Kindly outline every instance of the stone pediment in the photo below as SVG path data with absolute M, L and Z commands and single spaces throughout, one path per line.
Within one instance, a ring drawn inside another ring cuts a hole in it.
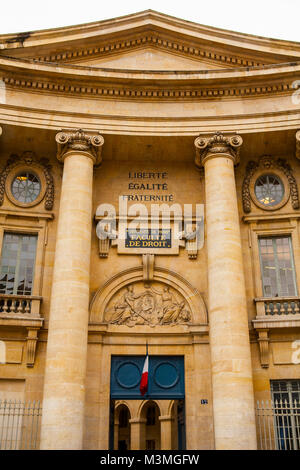
M 0 55 L 51 63 L 87 65 L 99 67 L 153 70 L 199 70 L 240 67 L 257 67 L 300 60 L 300 43 L 263 38 L 201 25 L 176 18 L 150 10 L 132 14 L 133 15 L 81 25 L 25 33 L 0 35 Z
M 145 70 L 168 71 L 175 70 L 179 71 L 190 70 L 203 70 L 224 68 L 223 64 L 214 63 L 196 58 L 192 59 L 176 54 L 157 50 L 151 47 L 124 53 L 116 54 L 106 57 L 99 57 L 92 59 L 81 60 L 78 64 L 96 67 L 117 69 L 138 70 Z

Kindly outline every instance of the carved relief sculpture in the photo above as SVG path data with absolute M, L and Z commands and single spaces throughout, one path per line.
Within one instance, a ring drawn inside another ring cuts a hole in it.
M 168 286 L 164 286 L 163 289 L 153 284 L 140 287 L 139 284 L 131 284 L 117 294 L 116 298 L 112 299 L 105 311 L 105 321 L 110 324 L 125 325 L 131 327 L 137 325 L 147 325 L 153 327 L 157 325 L 183 324 L 191 322 L 191 312 L 185 300 L 176 292 Z

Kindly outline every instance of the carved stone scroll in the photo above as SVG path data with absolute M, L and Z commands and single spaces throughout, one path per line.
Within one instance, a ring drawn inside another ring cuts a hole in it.
M 98 165 L 101 163 L 101 159 L 102 147 L 104 143 L 104 139 L 99 133 L 95 134 L 83 131 L 82 129 L 71 131 L 64 131 L 60 132 L 56 135 L 57 149 L 57 157 L 59 161 L 63 161 L 66 155 L 69 151 L 74 150 L 80 152 L 84 152 L 88 154 L 93 159 L 94 163 Z
M 268 368 L 269 366 L 269 341 L 268 330 L 259 330 L 258 332 L 259 338 L 258 336 L 258 341 L 260 353 L 260 360 L 262 368 Z
M 28 328 L 27 344 L 26 361 L 27 367 L 33 367 L 35 362 L 36 349 L 38 338 L 38 332 L 39 328 Z
M 200 136 L 194 140 L 194 144 L 196 148 L 196 152 L 195 163 L 197 167 L 201 168 L 207 158 L 214 156 L 220 155 L 225 155 L 233 159 L 235 165 L 239 163 L 239 156 L 240 148 L 243 142 L 242 137 L 237 134 L 230 135 L 224 134 L 219 131 L 214 134 L 210 136 Z

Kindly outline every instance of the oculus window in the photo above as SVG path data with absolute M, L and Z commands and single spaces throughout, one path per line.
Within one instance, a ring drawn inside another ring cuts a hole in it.
M 39 179 L 34 173 L 28 172 L 22 172 L 15 177 L 12 182 L 11 187 L 11 192 L 14 198 L 18 201 L 25 204 L 34 202 L 38 197 L 41 191 L 41 184 Z
M 279 177 L 271 174 L 266 174 L 261 176 L 256 180 L 254 189 L 256 198 L 260 204 L 270 207 L 278 205 L 282 201 L 284 194 L 284 186 L 282 182 Z

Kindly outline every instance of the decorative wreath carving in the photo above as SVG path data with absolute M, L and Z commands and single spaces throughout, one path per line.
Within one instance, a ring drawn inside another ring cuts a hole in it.
M 299 209 L 299 199 L 297 183 L 290 166 L 285 159 L 279 158 L 276 160 L 271 156 L 265 155 L 260 158 L 258 162 L 254 161 L 250 161 L 247 166 L 242 188 L 242 194 L 243 208 L 245 213 L 251 213 L 251 202 L 253 202 L 259 207 L 266 210 L 273 210 L 277 209 L 285 204 L 290 196 L 293 209 Z M 278 175 L 283 182 L 285 189 L 285 198 L 283 198 L 282 202 L 275 206 L 271 207 L 265 207 L 258 203 L 255 197 L 253 190 L 256 179 L 262 174 L 269 172 L 270 171 Z
M 5 167 L 0 175 L 0 206 L 2 206 L 4 201 L 4 194 L 6 193 L 10 200 L 15 204 L 24 207 L 29 207 L 37 204 L 41 202 L 41 200 L 45 198 L 45 203 L 44 205 L 46 210 L 52 210 L 54 202 L 54 183 L 51 171 L 52 166 L 49 164 L 49 160 L 46 158 L 37 159 L 35 153 L 31 151 L 25 151 L 21 156 L 14 154 L 10 155 Z M 13 198 L 10 189 L 11 179 L 19 170 L 21 171 L 24 169 L 29 169 L 37 173 L 41 180 L 41 191 L 40 195 L 36 200 L 29 204 L 21 203 Z

